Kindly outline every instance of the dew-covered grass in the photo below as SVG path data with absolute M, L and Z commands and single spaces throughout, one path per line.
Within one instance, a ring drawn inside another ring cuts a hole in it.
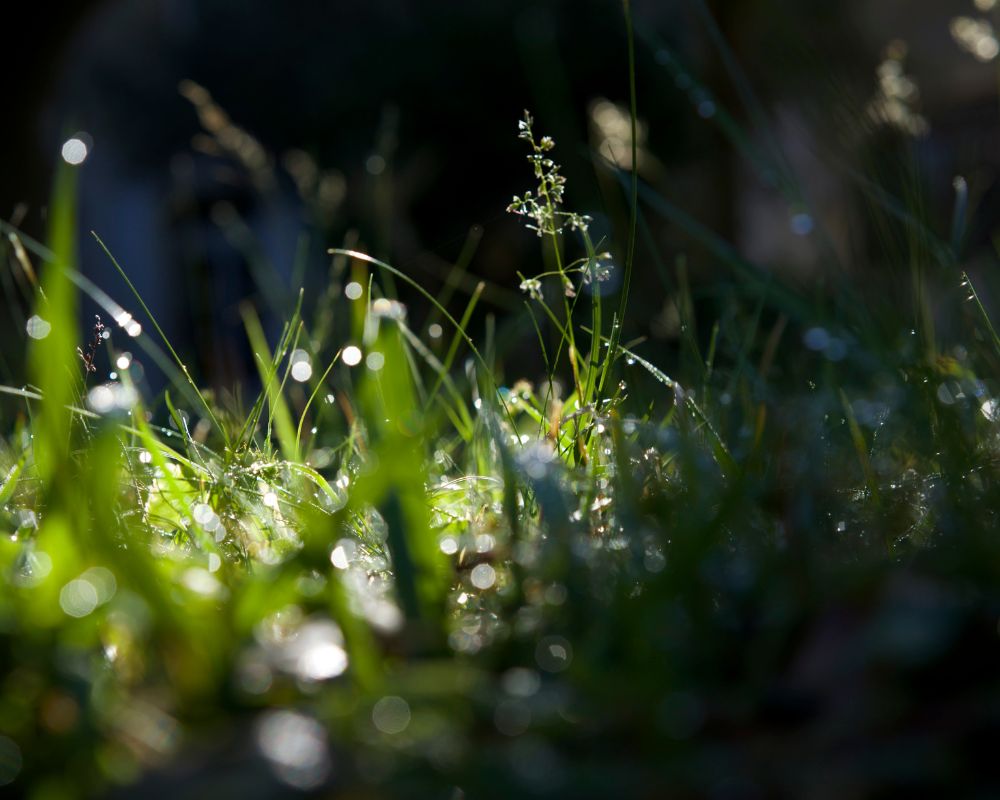
M 623 242 L 592 241 L 587 215 L 568 210 L 551 141 L 525 116 L 518 129 L 535 183 L 509 206 L 539 234 L 539 258 L 510 280 L 525 296 L 515 324 L 533 332 L 542 377 L 524 374 L 492 325 L 474 326 L 481 285 L 463 308 L 443 304 L 404 271 L 348 246 L 331 250 L 330 286 L 319 302 L 289 307 L 283 331 L 271 339 L 249 305 L 243 317 L 262 390 L 249 400 L 206 391 L 186 367 L 139 296 L 110 297 L 75 272 L 75 166 L 63 165 L 52 197 L 50 239 L 42 245 L 6 226 L 8 267 L 30 285 L 34 308 L 25 331 L 28 372 L 20 386 L 4 386 L 0 470 L 0 784 L 14 796 L 45 798 L 245 796 L 430 797 L 869 797 L 905 795 L 916 787 L 949 795 L 998 790 L 990 752 L 999 725 L 1000 539 L 997 535 L 1000 340 L 963 260 L 962 194 L 948 235 L 873 196 L 872 216 L 912 234 L 901 251 L 888 236 L 879 259 L 900 261 L 913 277 L 891 297 L 845 275 L 821 292 L 766 274 L 691 220 L 690 227 L 729 272 L 716 318 L 700 318 L 681 261 L 673 269 L 680 334 L 670 354 L 630 339 L 628 278 L 611 294 L 600 289 L 615 269 L 630 275 L 654 219 L 681 213 L 627 171 L 605 164 L 633 209 Z M 172 376 L 166 393 L 145 397 L 136 370 L 146 360 Z M 81 291 L 106 311 L 98 324 L 78 319 Z

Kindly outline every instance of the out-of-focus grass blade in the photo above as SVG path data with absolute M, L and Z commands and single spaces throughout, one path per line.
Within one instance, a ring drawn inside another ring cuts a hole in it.
M 66 407 L 73 405 L 78 395 L 80 368 L 76 352 L 77 338 L 77 299 L 75 287 L 66 274 L 66 268 L 75 261 L 76 224 L 76 188 L 77 176 L 75 168 L 61 162 L 57 171 L 55 185 L 49 211 L 49 246 L 55 258 L 42 275 L 41 288 L 44 293 L 36 311 L 52 327 L 44 338 L 32 340 L 28 356 L 29 372 L 42 397 L 34 428 L 34 452 L 36 465 L 43 482 L 50 483 L 61 470 L 64 474 L 69 455 L 72 414 Z
M 16 262 L 19 266 L 27 282 L 34 288 L 38 288 L 38 280 L 34 269 L 18 234 L 11 232 L 7 236 L 12 246 Z
M 359 392 L 359 401 L 372 439 L 371 444 L 377 459 L 377 468 L 359 479 L 351 495 L 349 508 L 360 510 L 372 505 L 380 511 L 388 526 L 387 544 L 392 558 L 399 601 L 410 622 L 420 622 L 439 635 L 450 570 L 431 528 L 425 487 L 423 418 L 411 380 L 399 331 L 394 324 L 385 320 L 375 344 L 384 357 L 383 369 L 366 374 Z
M 0 394 L 6 394 L 23 398 L 27 400 L 40 401 L 43 399 L 43 395 L 37 392 L 10 386 L 0 385 Z M 67 405 L 66 408 L 71 414 L 84 417 L 91 419 L 96 419 L 99 415 L 75 405 Z

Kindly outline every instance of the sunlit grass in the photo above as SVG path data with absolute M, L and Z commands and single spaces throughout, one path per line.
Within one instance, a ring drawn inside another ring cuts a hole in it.
M 961 266 L 962 203 L 957 204 L 950 245 L 921 228 L 912 260 L 935 265 L 942 307 L 956 322 L 947 340 L 899 298 L 872 298 L 848 282 L 813 302 L 801 287 L 784 286 L 631 174 L 604 163 L 632 201 L 625 244 L 591 241 L 587 215 L 566 210 L 554 146 L 526 114 L 520 128 L 537 186 L 512 202 L 542 240 L 539 259 L 510 280 L 525 293 L 520 323 L 536 333 L 543 375 L 524 375 L 517 357 L 472 334 L 483 283 L 460 312 L 402 270 L 347 245 L 332 250 L 331 288 L 316 305 L 298 300 L 274 341 L 249 305 L 242 314 L 261 388 L 245 405 L 202 389 L 138 294 L 114 300 L 74 271 L 75 168 L 64 164 L 54 190 L 47 246 L 6 229 L 16 265 L 45 262 L 33 288 L 27 382 L 5 388 L 0 471 L 0 782 L 29 797 L 141 795 L 156 783 L 180 797 L 208 784 L 238 794 L 251 773 L 268 794 L 312 790 L 382 796 L 656 796 L 680 786 L 684 796 L 723 796 L 727 785 L 798 797 L 822 773 L 786 763 L 786 752 L 826 762 L 864 738 L 905 762 L 891 773 L 860 764 L 846 793 L 948 781 L 950 763 L 920 757 L 930 745 L 959 760 L 965 751 L 924 719 L 924 694 L 907 682 L 949 673 L 951 660 L 977 655 L 996 666 L 998 450 L 998 340 L 983 298 Z M 736 276 L 717 320 L 698 319 L 682 261 L 675 272 L 682 359 L 629 340 L 627 288 L 609 306 L 599 286 L 613 269 L 631 275 L 645 228 L 656 214 L 684 225 Z M 961 725 L 988 727 L 991 720 L 957 687 L 936 700 Z M 79 343 L 78 291 L 90 295 L 108 314 L 92 343 Z M 432 315 L 435 336 L 418 331 L 390 286 L 406 287 Z M 146 398 L 134 376 L 144 358 L 172 377 L 167 393 Z M 637 164 L 637 103 L 632 65 L 632 165 Z M 972 671 L 988 694 L 996 678 Z M 115 264 L 129 289 L 128 266 Z

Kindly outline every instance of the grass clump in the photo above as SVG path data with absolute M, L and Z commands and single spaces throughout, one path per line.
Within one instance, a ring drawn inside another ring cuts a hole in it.
M 304 312 L 301 300 L 273 343 L 249 307 L 243 316 L 263 388 L 248 408 L 200 390 L 169 343 L 136 329 L 133 317 L 74 272 L 74 194 L 69 167 L 59 173 L 48 247 L 22 240 L 46 265 L 37 290 L 28 386 L 4 388 L 12 408 L 0 463 L 0 780 L 24 797 L 193 796 L 211 785 L 224 793 L 458 797 L 757 796 L 885 796 L 914 787 L 994 788 L 984 743 L 997 729 L 998 427 L 995 336 L 981 295 L 955 300 L 951 340 L 896 314 L 873 322 L 858 309 L 875 302 L 845 283 L 835 301 L 804 302 L 799 289 L 736 281 L 709 336 L 697 337 L 695 306 L 682 268 L 675 273 L 684 356 L 672 378 L 642 341 L 622 342 L 624 298 L 609 320 L 600 287 L 617 261 L 590 237 L 588 216 L 563 209 L 564 187 L 548 137 L 536 138 L 528 113 L 519 125 L 538 186 L 510 204 L 542 238 L 544 268 L 519 277 L 528 299 L 519 322 L 534 326 L 546 375 L 532 384 L 490 336 L 480 346 L 469 333 L 479 292 L 458 319 L 406 273 L 353 249 L 334 249 L 331 282 L 357 287 L 323 296 L 332 304 Z M 453 337 L 436 347 L 410 326 L 408 309 L 381 287 L 386 274 L 416 289 Z M 152 413 L 135 382 L 134 345 L 176 377 Z M 102 302 L 114 323 L 77 354 L 77 286 Z M 932 278 L 945 287 L 969 283 L 958 254 L 923 229 L 912 246 L 946 254 Z M 659 206 L 633 204 L 628 229 L 634 233 Z M 92 366 L 103 358 L 116 366 L 117 380 L 97 383 Z M 624 269 L 630 270 L 635 245 L 629 233 Z

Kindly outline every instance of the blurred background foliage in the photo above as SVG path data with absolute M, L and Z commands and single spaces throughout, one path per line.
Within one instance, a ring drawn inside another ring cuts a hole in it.
M 92 2 L 38 10 L 26 5 L 22 33 L 7 51 L 18 66 L 7 103 L 15 111 L 0 143 L 8 158 L 0 207 L 30 234 L 43 231 L 52 157 L 70 128 L 88 133 L 92 146 L 81 182 L 81 237 L 94 229 L 104 237 L 199 377 L 222 385 L 251 374 L 237 305 L 255 295 L 262 313 L 275 310 L 260 298 L 294 294 L 293 278 L 316 288 L 326 279 L 325 248 L 352 241 L 436 289 L 444 286 L 457 259 L 467 273 L 449 293 L 459 309 L 480 277 L 487 280 L 480 312 L 520 306 L 509 285 L 534 244 L 503 211 L 502 200 L 517 191 L 521 154 L 509 148 L 509 125 L 527 105 L 558 143 L 576 209 L 595 215 L 595 239 L 623 242 L 628 208 L 598 156 L 628 159 L 623 25 L 607 2 L 422 3 L 382 0 L 359 7 L 306 1 L 291 8 L 264 3 L 211 2 Z M 872 262 L 887 232 L 865 213 L 872 182 L 913 196 L 914 211 L 936 221 L 949 219 L 954 175 L 968 178 L 974 215 L 969 244 L 990 248 L 996 164 L 994 72 L 987 43 L 978 57 L 955 36 L 955 19 L 989 19 L 971 1 L 953 0 L 919 8 L 892 0 L 839 4 L 687 1 L 636 4 L 643 178 L 653 190 L 761 266 L 787 280 L 812 282 L 818 271 L 849 272 L 879 293 L 896 278 L 890 264 Z M 634 332 L 665 344 L 678 336 L 677 314 L 659 268 L 683 252 L 705 303 L 725 304 L 728 285 L 714 252 L 675 217 L 650 212 L 648 244 L 640 248 Z M 900 143 L 900 124 L 880 125 L 865 111 L 888 86 L 893 113 L 915 114 L 926 123 L 914 142 Z M 80 249 L 82 271 L 113 295 L 122 285 L 98 247 L 88 241 Z M 8 378 L 20 358 L 24 311 L 9 300 L 4 352 Z M 814 224 L 810 213 L 829 235 L 825 247 L 799 233 Z

